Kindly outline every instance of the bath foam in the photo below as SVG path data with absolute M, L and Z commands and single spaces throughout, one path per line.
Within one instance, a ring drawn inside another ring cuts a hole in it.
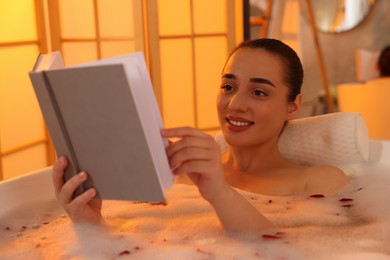
M 223 231 L 210 205 L 200 197 L 197 188 L 191 185 L 177 184 L 167 193 L 168 205 L 115 201 L 104 201 L 102 212 L 107 224 L 103 227 L 73 225 L 54 199 L 29 201 L 0 216 L 0 253 L 3 259 L 170 259 L 275 259 L 279 258 L 298 259 L 390 259 L 390 217 L 389 192 L 390 175 L 370 173 L 369 175 L 356 177 L 341 194 L 327 197 L 305 195 L 284 197 L 266 196 L 243 191 L 239 191 L 280 228 L 278 233 L 247 236 L 240 234 L 229 234 Z

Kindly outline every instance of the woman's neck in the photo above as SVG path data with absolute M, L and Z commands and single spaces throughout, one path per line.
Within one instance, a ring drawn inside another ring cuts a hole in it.
M 228 150 L 223 157 L 223 164 L 231 170 L 239 172 L 254 173 L 261 173 L 276 167 L 282 167 L 290 164 L 290 162 L 283 158 L 278 149 L 277 143 L 267 143 L 265 144 L 259 145 L 251 147 L 234 147 L 230 146 Z

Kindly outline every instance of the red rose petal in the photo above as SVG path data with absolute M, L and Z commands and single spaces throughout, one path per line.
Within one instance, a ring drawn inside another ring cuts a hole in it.
M 276 235 L 267 234 L 263 234 L 262 237 L 265 239 L 281 239 L 281 237 Z
M 156 205 L 167 206 L 167 203 L 163 202 L 157 202 L 155 203 L 149 203 L 152 205 Z
M 119 253 L 120 257 L 122 255 L 129 255 L 130 253 L 130 251 L 126 250 L 123 251 Z
M 343 202 L 349 202 L 354 200 L 350 198 L 349 198 L 343 198 L 338 201 Z
M 310 195 L 309 197 L 314 198 L 322 198 L 326 197 L 322 194 L 312 194 L 314 195 Z

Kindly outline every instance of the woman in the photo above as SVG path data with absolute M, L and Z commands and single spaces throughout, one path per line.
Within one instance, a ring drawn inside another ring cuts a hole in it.
M 302 65 L 297 55 L 290 47 L 275 39 L 258 39 L 240 44 L 229 57 L 222 72 L 220 90 L 217 100 L 218 113 L 222 131 L 229 146 L 228 152 L 221 157 L 219 146 L 212 137 L 196 129 L 187 127 L 164 129 L 160 132 L 164 138 L 179 138 L 179 141 L 173 143 L 166 149 L 170 164 L 175 175 L 186 174 L 198 188 L 200 193 L 213 207 L 225 229 L 234 231 L 253 232 L 264 232 L 274 228 L 273 224 L 266 218 L 232 187 L 253 192 L 270 195 L 288 195 L 306 193 L 332 194 L 341 189 L 346 184 L 346 176 L 341 170 L 328 166 L 304 166 L 295 164 L 282 157 L 278 149 L 277 141 L 287 122 L 292 119 L 300 107 L 302 98 L 300 91 L 303 78 Z M 72 200 L 72 193 L 88 176 L 84 172 L 63 183 L 63 171 L 66 166 L 66 159 L 62 157 L 54 166 L 53 177 L 57 198 L 74 222 L 89 222 L 96 223 L 101 221 L 100 209 L 102 201 L 94 200 L 95 190 L 91 189 Z

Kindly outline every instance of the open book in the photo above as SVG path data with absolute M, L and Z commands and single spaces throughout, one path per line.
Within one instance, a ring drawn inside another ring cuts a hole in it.
M 165 202 L 164 190 L 171 187 L 173 183 L 173 177 L 165 151 L 167 141 L 161 137 L 160 130 L 164 127 L 157 104 L 143 54 L 139 52 L 127 55 L 92 62 L 70 67 L 64 67 L 61 55 L 59 51 L 39 56 L 33 69 L 29 74 L 43 115 L 55 147 L 58 156 L 65 155 L 70 163 L 65 172 L 65 180 L 81 171 L 86 171 L 89 175 L 88 181 L 76 190 L 76 195 L 91 187 L 97 188 L 97 198 L 108 199 L 144 201 L 153 202 Z

